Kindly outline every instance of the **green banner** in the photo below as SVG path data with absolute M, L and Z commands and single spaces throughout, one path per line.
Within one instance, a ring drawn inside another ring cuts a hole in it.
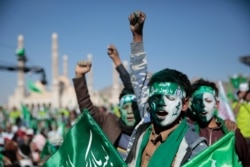
M 46 167 L 53 167 L 57 166 L 70 167 L 89 166 L 102 167 L 106 166 L 107 167 L 113 166 L 114 167 L 123 167 L 127 166 L 123 160 L 109 140 L 104 134 L 97 123 L 96 123 L 86 109 L 80 116 L 80 117 L 74 126 L 70 130 L 67 134 L 62 145 L 60 147 L 47 161 L 43 166 Z
M 31 123 L 31 114 L 28 108 L 23 104 L 21 104 L 22 111 L 23 119 L 25 122 L 27 127 L 29 128 Z
M 196 166 L 209 167 L 224 167 L 222 166 L 229 167 L 242 167 L 242 164 L 239 162 L 238 157 L 235 150 L 235 136 L 234 132 L 229 132 L 229 133 L 212 145 L 195 157 L 182 166 L 185 167 L 192 167 Z
M 30 81 L 29 81 L 27 86 L 29 91 L 36 93 L 42 93 L 42 91 L 36 86 L 34 82 Z

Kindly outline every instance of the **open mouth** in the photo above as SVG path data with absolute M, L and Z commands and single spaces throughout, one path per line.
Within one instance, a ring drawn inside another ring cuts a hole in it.
M 208 114 L 206 113 L 208 112 L 205 111 L 201 112 L 202 117 L 203 116 L 206 116 Z
M 165 119 L 165 118 L 168 114 L 168 112 L 164 111 L 159 111 L 156 113 L 158 118 L 161 119 Z
M 134 117 L 132 116 L 128 116 L 127 119 L 128 122 L 132 122 L 134 119 Z

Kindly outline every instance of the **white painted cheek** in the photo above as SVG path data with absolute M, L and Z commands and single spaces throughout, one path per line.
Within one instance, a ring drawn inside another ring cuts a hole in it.
M 204 93 L 203 98 L 203 102 L 205 106 L 204 110 L 207 112 L 207 120 L 210 120 L 214 115 L 216 106 L 216 102 L 213 95 L 209 93 Z M 208 98 L 212 100 L 212 102 L 210 103 L 206 102 L 205 99 Z
M 168 112 L 168 115 L 166 117 L 161 123 L 162 126 L 166 126 L 169 125 L 175 121 L 179 116 L 181 112 L 182 107 L 182 103 L 180 98 L 178 98 L 172 101 L 168 99 L 165 97 L 164 96 L 164 101 L 166 105 L 166 107 L 164 107 L 164 110 Z M 179 109 L 177 111 L 177 105 Z

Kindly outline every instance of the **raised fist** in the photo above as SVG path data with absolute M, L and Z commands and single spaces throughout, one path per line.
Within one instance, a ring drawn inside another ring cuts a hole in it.
M 134 12 L 130 14 L 129 19 L 128 17 L 130 24 L 130 29 L 133 34 L 135 34 L 142 35 L 144 22 L 145 22 L 146 16 L 144 12 L 140 11 L 134 11 Z
M 90 71 L 92 65 L 91 62 L 82 60 L 83 61 L 79 61 L 76 66 L 75 71 L 76 77 L 80 77 L 86 73 Z

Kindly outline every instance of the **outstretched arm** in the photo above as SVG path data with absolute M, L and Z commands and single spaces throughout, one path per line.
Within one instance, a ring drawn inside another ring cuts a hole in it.
M 119 135 L 121 131 L 121 130 L 118 123 L 117 118 L 114 114 L 107 113 L 99 110 L 98 108 L 94 106 L 90 98 L 90 96 L 88 90 L 85 74 L 90 71 L 91 67 L 91 62 L 82 61 L 77 63 L 75 70 L 75 76 L 76 76 L 73 80 L 73 82 L 79 107 L 82 112 L 84 108 L 85 109 L 89 109 L 88 110 L 94 119 L 96 121 L 113 144 L 114 144 Z
M 82 112 L 84 108 L 89 110 L 91 114 L 94 110 L 94 107 L 90 98 L 87 85 L 85 74 L 90 71 L 91 67 L 91 63 L 86 61 L 79 61 L 76 66 L 75 69 L 75 77 L 73 80 L 73 82 L 77 99 L 80 111 Z
M 131 13 L 129 17 L 130 29 L 132 33 L 133 41 L 131 44 L 131 54 L 130 59 L 131 75 L 131 79 L 132 83 L 137 99 L 141 117 L 143 118 L 147 112 L 147 104 L 146 106 L 148 95 L 148 89 L 147 85 L 149 80 L 148 76 L 147 65 L 146 54 L 144 50 L 143 43 L 143 28 L 146 17 L 145 13 L 141 11 L 136 11 L 132 13 Z
M 108 51 L 107 53 L 113 62 L 117 71 L 119 74 L 120 78 L 122 81 L 123 85 L 126 90 L 131 90 L 133 89 L 131 81 L 130 76 L 127 70 L 122 63 L 120 59 L 118 50 L 117 49 L 114 45 L 109 45 L 108 47 Z
M 139 11 L 136 11 L 129 15 L 130 30 L 132 31 L 133 41 L 131 44 L 130 66 L 131 70 L 131 80 L 135 94 L 137 99 L 137 103 L 139 108 L 141 118 L 145 118 L 145 116 L 148 117 L 147 112 L 147 107 L 148 89 L 147 85 L 149 80 L 148 76 L 147 67 L 146 53 L 144 52 L 143 43 L 143 27 L 146 17 L 146 16 L 143 12 Z M 144 119 L 142 119 L 140 123 L 136 126 L 130 138 L 129 145 L 128 143 L 127 151 L 128 157 L 127 162 L 132 164 L 131 162 L 135 157 L 135 150 L 131 151 L 132 145 L 135 149 L 137 145 L 134 145 L 135 137 L 137 133 L 138 128 L 140 124 L 144 123 Z

